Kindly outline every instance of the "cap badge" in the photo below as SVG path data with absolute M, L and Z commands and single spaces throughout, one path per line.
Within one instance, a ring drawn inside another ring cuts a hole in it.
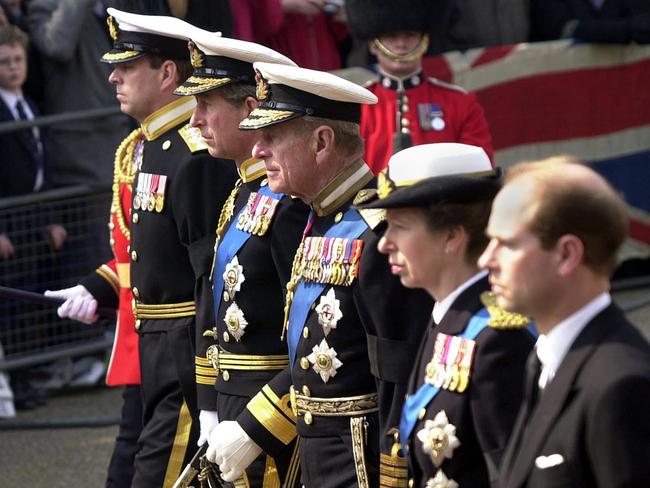
M 190 52 L 190 60 L 193 68 L 197 69 L 204 67 L 205 57 L 202 51 L 198 49 L 194 42 L 190 40 L 188 43 L 188 48 Z
M 263 77 L 258 70 L 256 74 L 256 97 L 259 101 L 263 101 L 268 99 L 270 94 L 270 88 L 267 81 Z
M 107 19 L 107 23 L 109 30 L 109 35 L 114 42 L 117 38 L 119 33 L 119 29 L 116 22 L 114 17 L 110 15 Z
M 395 188 L 395 184 L 389 177 L 386 169 L 379 173 L 378 178 L 378 195 L 381 200 L 387 197 L 392 193 Z

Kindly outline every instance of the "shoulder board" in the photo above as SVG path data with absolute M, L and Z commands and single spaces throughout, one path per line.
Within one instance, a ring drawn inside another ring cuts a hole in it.
M 465 94 L 469 93 L 465 89 L 460 86 L 445 82 L 436 78 L 430 77 L 429 76 L 428 81 L 433 85 L 452 90 L 460 92 L 464 94 Z
M 208 149 L 208 146 L 205 142 L 202 137 L 199 129 L 192 127 L 188 123 L 182 127 L 178 132 L 192 153 Z
M 486 291 L 481 294 L 480 298 L 482 303 L 486 307 L 491 318 L 488 323 L 488 326 L 495 329 L 522 329 L 527 327 L 530 323 L 530 319 L 523 315 L 507 311 L 498 306 L 496 296 L 492 292 Z
M 386 209 L 358 209 L 359 213 L 370 229 L 374 230 L 380 224 L 385 221 L 386 215 Z

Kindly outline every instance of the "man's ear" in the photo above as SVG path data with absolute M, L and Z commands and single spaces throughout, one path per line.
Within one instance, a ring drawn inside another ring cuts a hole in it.
M 313 138 L 312 139 L 316 156 L 318 160 L 322 160 L 322 158 L 327 158 L 334 152 L 335 138 L 334 130 L 329 125 L 321 125 L 314 130 L 312 134 Z
M 572 274 L 578 266 L 582 263 L 584 255 L 584 244 L 576 235 L 570 234 L 566 234 L 559 238 L 555 246 L 555 250 L 557 262 L 557 272 L 562 277 L 566 277 Z
M 253 110 L 257 108 L 259 104 L 259 102 L 255 97 L 249 96 L 245 99 L 245 106 L 247 111 L 246 115 L 250 114 Z
M 178 79 L 179 73 L 175 62 L 171 60 L 164 60 L 159 70 L 161 78 L 161 86 L 165 91 L 169 88 L 175 88 L 178 84 L 180 80 Z

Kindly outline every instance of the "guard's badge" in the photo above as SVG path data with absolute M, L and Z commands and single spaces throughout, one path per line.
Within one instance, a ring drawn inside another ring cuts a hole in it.
M 467 387 L 469 382 L 476 343 L 472 340 L 442 333 L 437 333 L 433 356 L 430 362 L 427 364 L 424 381 L 439 388 L 460 393 L 464 392 Z
M 198 48 L 194 42 L 190 40 L 188 43 L 188 47 L 190 54 L 190 59 L 193 69 L 203 68 L 205 61 L 205 56 L 203 52 Z
M 444 472 L 442 470 L 438 470 L 434 478 L 430 478 L 426 483 L 425 488 L 459 488 L 459 484 L 452 479 L 448 479 Z
M 323 329 L 326 338 L 332 330 L 336 328 L 338 321 L 343 317 L 340 307 L 340 301 L 335 296 L 334 288 L 330 288 L 326 295 L 321 296 L 319 304 L 316 306 L 315 310 L 318 315 L 318 320 Z
M 434 420 L 426 420 L 423 428 L 417 434 L 417 438 L 422 444 L 423 452 L 429 455 L 432 462 L 438 468 L 442 465 L 445 459 L 451 459 L 453 455 L 453 451 L 461 444 L 456 435 L 456 427 L 448 421 L 445 411 L 441 410 L 435 417 Z
M 248 323 L 244 316 L 243 311 L 238 307 L 236 303 L 232 303 L 226 311 L 224 321 L 228 329 L 228 331 L 235 339 L 238 343 L 245 332 L 245 329 Z
M 313 365 L 312 368 L 321 378 L 326 384 L 329 379 L 337 374 L 337 369 L 341 367 L 343 364 L 337 357 L 337 353 L 334 348 L 329 347 L 325 339 L 323 339 L 320 344 L 313 347 L 311 354 L 307 356 L 308 361 Z
M 263 101 L 268 99 L 270 95 L 270 88 L 268 83 L 263 77 L 258 70 L 256 73 L 256 97 L 259 101 Z
M 423 130 L 428 130 L 441 131 L 445 129 L 446 125 L 444 118 L 444 114 L 441 108 L 440 104 L 430 103 L 418 104 L 418 112 L 420 125 Z
M 377 189 L 379 198 L 383 199 L 387 197 L 395 190 L 395 185 L 393 181 L 389 178 L 388 173 L 388 169 L 385 169 L 379 173 L 378 178 L 378 187 Z
M 107 19 L 107 23 L 109 31 L 109 35 L 114 42 L 118 37 L 119 33 L 119 29 L 116 21 L 114 17 L 110 15 Z
M 240 291 L 242 283 L 245 281 L 245 277 L 243 273 L 243 267 L 239 264 L 237 256 L 234 256 L 232 260 L 226 265 L 224 272 L 222 276 L 224 283 L 224 290 L 230 300 L 234 299 L 236 292 Z
M 488 322 L 488 326 L 497 329 L 519 329 L 526 328 L 531 322 L 529 318 L 523 315 L 516 313 L 507 311 L 498 306 L 496 294 L 486 291 L 481 294 L 480 298 L 482 303 L 486 307 L 491 318 Z
M 239 215 L 236 226 L 237 229 L 254 235 L 261 236 L 265 234 L 268 230 L 278 205 L 279 200 L 269 196 L 266 196 L 256 192 L 252 192 L 249 197 L 246 207 Z
M 344 286 L 350 286 L 358 275 L 361 254 L 363 247 L 363 241 L 358 239 L 351 239 L 336 237 L 306 237 L 304 241 L 303 253 L 301 266 L 302 276 L 305 280 L 325 284 Z

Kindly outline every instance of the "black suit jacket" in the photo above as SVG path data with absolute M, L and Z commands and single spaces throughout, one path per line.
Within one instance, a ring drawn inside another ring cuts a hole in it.
M 526 359 L 534 344 L 534 338 L 527 329 L 500 329 L 488 327 L 477 336 L 471 375 L 467 389 L 462 393 L 441 389 L 437 396 L 425 407 L 426 413 L 416 424 L 409 438 L 409 452 L 411 472 L 415 486 L 424 488 L 439 469 L 464 488 L 490 487 L 496 484 L 499 465 L 515 421 L 523 395 L 524 372 Z M 437 326 L 431 323 L 417 357 L 409 385 L 409 394 L 414 394 L 423 383 L 427 367 L 432 358 L 438 333 L 456 336 L 464 331 L 473 315 L 484 307 L 480 300 L 481 293 L 490 289 L 485 277 L 462 292 Z M 455 426 L 460 445 L 454 450 L 451 459 L 446 459 L 439 468 L 434 465 L 417 436 L 427 420 L 433 420 L 444 409 L 449 422 Z
M 553 379 L 547 386 L 531 415 L 525 432 L 524 420 L 520 413 L 501 468 L 500 486 L 504 488 L 527 487 L 551 488 L 556 487 L 648 487 L 650 483 L 650 345 L 634 327 L 626 320 L 618 307 L 610 305 L 590 322 L 574 342 Z M 519 449 L 516 441 L 523 433 Z
M 0 171 L 0 198 L 28 194 L 33 191 L 38 168 L 38 163 L 30 146 L 26 130 L 0 133 L 0 152 L 1 156 Z M 0 97 L 0 122 L 11 122 L 15 120 L 9 108 Z M 35 105 L 30 100 L 26 100 L 35 117 L 38 113 Z

